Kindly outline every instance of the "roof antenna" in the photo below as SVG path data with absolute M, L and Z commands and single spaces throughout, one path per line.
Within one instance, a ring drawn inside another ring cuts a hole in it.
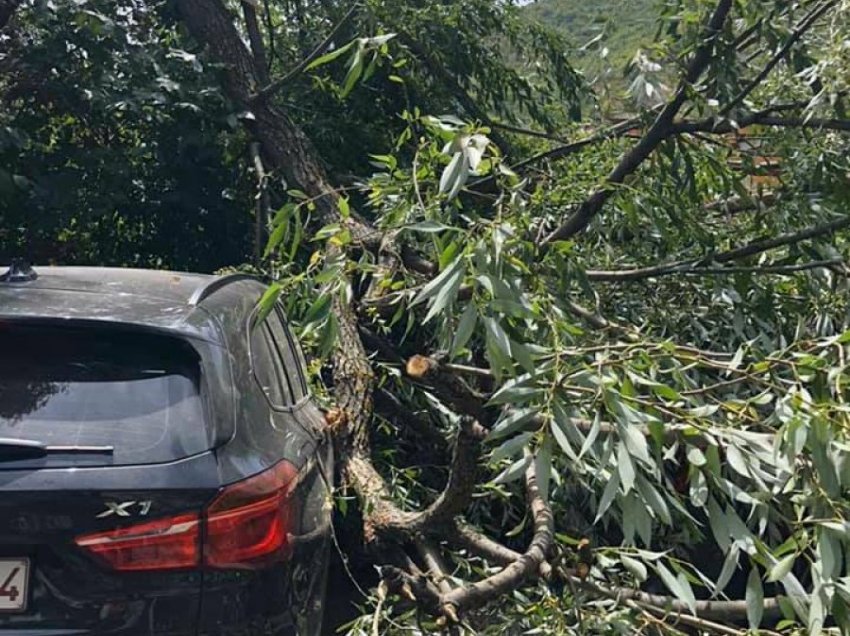
M 29 282 L 37 279 L 38 275 L 28 262 L 23 259 L 13 259 L 9 268 L 4 274 L 0 275 L 0 282 L 16 283 Z

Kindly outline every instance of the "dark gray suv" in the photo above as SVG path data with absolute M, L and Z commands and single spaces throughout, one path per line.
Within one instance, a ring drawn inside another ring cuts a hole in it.
M 0 279 L 0 634 L 51 636 L 83 634 L 156 635 L 267 634 L 316 634 L 320 629 L 329 552 L 332 457 L 322 414 L 309 395 L 302 354 L 279 307 L 259 322 L 257 305 L 265 287 L 242 274 L 218 277 L 169 272 L 96 268 L 32 268 L 17 264 Z

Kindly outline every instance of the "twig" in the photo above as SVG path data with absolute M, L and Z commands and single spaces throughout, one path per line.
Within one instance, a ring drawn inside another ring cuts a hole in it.
M 441 593 L 445 594 L 451 591 L 452 587 L 448 580 L 447 569 L 442 561 L 437 548 L 429 543 L 420 540 L 416 542 L 416 546 L 427 568 Z
M 719 267 L 715 268 L 707 267 L 702 267 L 680 272 L 684 275 L 693 276 L 704 276 L 727 275 L 744 273 L 761 274 L 775 274 L 782 275 L 815 269 L 831 269 L 835 270 L 844 265 L 843 259 L 829 259 L 796 264 L 768 266 L 740 267 Z
M 380 631 L 379 627 L 381 614 L 387 594 L 387 586 L 386 582 L 382 580 L 377 589 L 377 601 L 374 614 L 373 613 L 372 630 L 372 636 L 380 636 Z
M 258 102 L 264 101 L 279 90 L 294 78 L 299 75 L 328 49 L 342 30 L 355 15 L 360 6 L 359 3 L 355 2 L 322 42 L 305 58 L 294 67 L 284 76 L 267 85 L 249 99 L 249 103 L 254 104 Z
M 741 116 L 735 123 L 728 120 L 720 120 L 713 118 L 697 121 L 686 120 L 677 122 L 672 125 L 671 131 L 676 134 L 691 134 L 698 132 L 717 134 L 727 134 L 751 125 L 761 125 L 775 127 L 834 130 L 846 132 L 850 130 L 850 120 L 844 119 L 837 119 L 794 117 L 780 117 L 770 114 L 774 109 L 766 109 L 766 110 Z
M 835 232 L 837 230 L 850 226 L 850 215 L 826 223 L 810 227 L 794 232 L 781 234 L 775 237 L 757 240 L 737 248 L 695 259 L 687 259 L 646 267 L 621 270 L 587 270 L 585 274 L 589 280 L 607 282 L 617 282 L 643 280 L 649 278 L 682 273 L 699 272 L 711 263 L 724 263 L 752 256 L 763 252 Z M 826 262 L 821 262 L 815 266 L 826 266 Z
M 264 166 L 260 152 L 260 142 L 254 142 L 250 144 L 249 149 L 257 178 L 257 193 L 255 197 L 255 225 L 254 248 L 254 263 L 255 267 L 259 267 L 261 263 L 263 251 L 263 235 L 266 224 L 268 220 L 268 212 L 270 208 L 268 190 L 267 186 L 268 182 Z
M 576 585 L 580 585 L 597 596 L 603 596 L 617 601 L 634 600 L 643 605 L 661 609 L 679 614 L 690 614 L 691 610 L 687 603 L 670 596 L 652 594 L 630 588 L 618 587 L 605 587 L 589 581 L 582 581 L 573 577 L 573 581 Z M 696 615 L 704 619 L 732 621 L 746 618 L 748 602 L 744 600 L 723 601 L 703 600 L 697 600 L 694 605 Z M 764 598 L 763 607 L 764 615 L 768 618 L 778 616 L 781 612 L 779 597 Z

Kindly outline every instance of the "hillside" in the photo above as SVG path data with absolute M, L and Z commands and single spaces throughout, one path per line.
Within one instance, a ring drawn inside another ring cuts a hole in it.
M 573 0 L 538 0 L 526 6 L 526 10 L 531 17 L 564 33 L 576 47 L 583 47 L 596 38 L 602 36 L 576 59 L 577 64 L 591 79 L 607 68 L 611 68 L 610 81 L 615 90 L 625 89 L 627 83 L 623 78 L 623 69 L 637 49 L 652 42 L 656 30 L 660 8 L 657 0 L 598 0 L 594 2 L 577 2 Z M 607 54 L 604 61 L 600 53 L 607 47 Z

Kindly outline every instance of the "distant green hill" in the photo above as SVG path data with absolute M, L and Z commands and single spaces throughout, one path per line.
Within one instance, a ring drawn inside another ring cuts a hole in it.
M 622 78 L 623 69 L 638 48 L 644 47 L 652 42 L 656 31 L 660 12 L 660 0 L 538 0 L 524 8 L 531 17 L 564 33 L 575 46 L 582 47 L 601 34 L 601 39 L 577 57 L 576 64 L 592 78 L 608 65 L 613 69 L 611 80 L 617 89 L 624 89 L 628 83 Z M 607 63 L 600 58 L 600 53 L 607 46 Z

